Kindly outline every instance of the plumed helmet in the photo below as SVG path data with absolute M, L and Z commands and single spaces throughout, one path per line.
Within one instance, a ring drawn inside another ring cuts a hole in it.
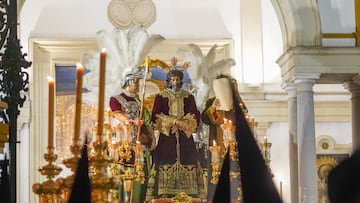
M 127 68 L 122 74 L 121 87 L 124 88 L 128 82 L 128 81 L 132 80 L 136 78 L 144 78 L 145 76 L 145 70 L 142 68 L 137 68 L 133 69 L 131 68 Z

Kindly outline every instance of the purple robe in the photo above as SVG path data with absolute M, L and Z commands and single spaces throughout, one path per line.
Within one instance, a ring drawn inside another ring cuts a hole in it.
M 155 124 L 160 121 L 157 121 L 157 115 L 162 114 L 174 117 L 177 119 L 181 119 L 188 114 L 193 116 L 194 120 L 193 127 L 196 128 L 199 123 L 200 114 L 197 109 L 195 101 L 194 96 L 182 89 L 178 91 L 180 96 L 180 98 L 178 106 L 179 110 L 177 115 L 170 115 L 169 108 L 173 104 L 169 102 L 169 97 L 171 102 L 175 100 L 172 94 L 172 90 L 166 89 L 155 97 L 152 113 L 152 120 Z M 177 141 L 176 140 L 175 134 L 170 132 L 171 128 L 168 129 L 169 132 L 168 136 L 161 132 L 159 137 L 158 144 L 154 151 L 152 153 L 155 165 L 157 166 L 165 164 L 175 164 L 177 156 L 176 145 Z M 195 165 L 198 161 L 197 152 L 194 140 L 192 136 L 188 137 L 182 130 L 179 130 L 180 158 L 180 163 L 187 165 L 191 164 Z M 195 133 L 196 131 L 192 132 Z

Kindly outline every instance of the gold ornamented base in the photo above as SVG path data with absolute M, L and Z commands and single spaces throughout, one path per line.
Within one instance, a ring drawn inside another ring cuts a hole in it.
M 48 164 L 40 168 L 39 170 L 42 175 L 46 176 L 48 180 L 42 183 L 37 183 L 33 185 L 33 192 L 39 195 L 40 199 L 40 203 L 63 203 L 64 201 L 61 196 L 61 190 L 59 184 L 58 184 L 52 179 L 56 176 L 59 175 L 62 169 L 56 165 L 52 163 L 57 159 L 57 155 L 53 153 L 55 152 L 53 148 L 48 148 L 48 152 L 44 155 L 45 160 L 49 163 Z

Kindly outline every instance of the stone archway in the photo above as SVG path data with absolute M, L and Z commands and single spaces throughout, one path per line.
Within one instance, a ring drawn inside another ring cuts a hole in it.
M 298 0 L 271 0 L 279 20 L 280 25 L 283 39 L 284 49 L 286 51 L 289 47 L 302 46 L 317 46 L 321 45 L 321 25 L 319 11 L 316 0 L 296 1 Z

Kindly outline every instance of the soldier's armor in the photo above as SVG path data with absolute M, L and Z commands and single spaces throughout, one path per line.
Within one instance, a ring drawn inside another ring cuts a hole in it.
M 140 101 L 136 98 L 130 97 L 134 100 L 129 100 L 123 96 L 123 93 L 115 96 L 113 96 L 117 99 L 121 106 L 121 111 L 125 114 L 131 119 L 139 118 L 140 110 Z M 134 125 L 134 127 L 131 133 L 131 137 L 134 144 L 136 143 L 138 127 Z

